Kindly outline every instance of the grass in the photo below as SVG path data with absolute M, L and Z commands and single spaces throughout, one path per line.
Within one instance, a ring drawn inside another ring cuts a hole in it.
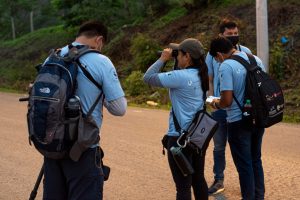
M 181 7 L 178 7 L 171 9 L 168 13 L 160 18 L 156 19 L 154 22 L 151 27 L 154 29 L 157 29 L 161 28 L 167 24 L 172 23 L 170 22 L 174 21 L 179 18 L 186 15 L 187 14 L 187 10 L 185 8 Z
M 25 93 L 22 91 L 17 90 L 9 88 L 0 88 L 0 92 L 8 93 L 23 94 Z

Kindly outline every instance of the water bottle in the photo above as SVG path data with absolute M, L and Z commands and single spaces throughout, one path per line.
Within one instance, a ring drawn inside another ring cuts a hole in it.
M 69 139 L 72 141 L 76 139 L 77 137 L 78 128 L 78 124 L 80 112 L 80 99 L 78 96 L 74 96 L 70 98 L 67 104 L 66 116 L 68 123 L 68 127 Z
M 171 147 L 170 150 L 177 165 L 180 170 L 184 176 L 186 176 L 194 173 L 194 170 L 188 159 L 186 157 L 182 152 L 182 148 L 180 147 Z
M 251 115 L 252 105 L 251 104 L 251 100 L 249 99 L 247 99 L 245 105 L 244 104 L 244 108 L 243 112 L 244 110 L 243 114 L 246 118 L 247 117 Z

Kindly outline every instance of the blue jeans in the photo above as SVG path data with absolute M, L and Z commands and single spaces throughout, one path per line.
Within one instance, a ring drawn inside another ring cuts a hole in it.
M 218 110 L 212 113 L 212 117 L 219 123 L 219 126 L 213 137 L 214 145 L 213 155 L 214 161 L 213 171 L 215 176 L 214 177 L 215 180 L 224 180 L 224 172 L 226 164 L 225 156 L 225 152 L 227 140 L 227 124 L 226 119 L 227 115 L 225 110 Z
M 233 159 L 238 172 L 242 197 L 245 200 L 263 200 L 265 191 L 264 182 L 264 175 L 261 158 L 261 152 L 262 140 L 264 132 L 264 128 L 253 127 L 249 129 L 245 128 L 242 121 L 236 121 L 238 122 L 228 123 L 228 139 Z
M 56 160 L 45 158 L 44 161 L 44 187 L 43 200 L 102 200 L 103 196 L 103 185 L 104 179 L 102 169 L 100 165 L 100 154 L 97 148 L 90 148 L 84 152 L 78 162 L 75 162 L 70 159 L 66 159 Z
M 177 192 L 176 196 L 176 200 L 191 200 L 191 187 L 193 187 L 194 197 L 195 200 L 208 200 L 208 189 L 206 181 L 204 176 L 205 156 L 205 152 L 200 153 L 193 149 L 188 146 L 182 150 L 185 155 L 192 165 L 195 172 L 192 175 L 184 176 L 177 165 L 169 149 L 173 146 L 178 146 L 176 142 L 178 137 L 169 136 L 168 139 L 167 150 L 168 148 L 168 158 L 169 164 L 171 171 L 176 187 Z

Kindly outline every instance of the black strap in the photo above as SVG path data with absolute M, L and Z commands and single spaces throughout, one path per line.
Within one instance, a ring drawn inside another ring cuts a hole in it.
M 229 58 L 232 59 L 238 62 L 244 66 L 247 71 L 253 71 L 259 68 L 257 65 L 257 63 L 253 55 L 251 54 L 247 54 L 246 52 L 247 57 L 248 56 L 250 63 L 246 60 L 240 56 L 236 55 L 233 55 Z
M 173 120 L 175 127 L 176 130 L 180 135 L 181 133 L 182 128 L 181 128 L 177 119 L 174 111 L 173 107 L 172 105 L 172 110 Z M 196 113 L 193 120 L 192 121 L 198 116 L 198 113 L 202 112 L 206 112 L 206 106 L 205 102 L 206 98 L 206 92 L 203 92 L 203 109 L 196 112 Z
M 80 45 L 74 46 L 71 44 L 69 45 L 68 46 L 69 50 L 73 49 L 71 48 L 76 48 L 67 55 L 67 59 L 69 59 L 77 64 L 80 68 L 86 77 L 101 91 L 97 98 L 91 107 L 88 112 L 85 116 L 86 117 L 90 116 L 94 110 L 101 98 L 104 94 L 102 88 L 102 87 L 93 77 L 81 63 L 80 64 L 79 58 L 84 55 L 88 53 L 100 53 L 99 51 L 90 49 L 89 46 L 85 45 Z M 102 98 L 102 103 L 104 100 L 104 98 Z M 103 112 L 102 113 L 103 115 Z
M 173 119 L 176 131 L 179 133 L 181 133 L 181 128 L 176 117 L 173 107 L 172 106 L 172 111 Z
M 94 103 L 89 110 L 85 117 L 87 117 L 91 115 L 97 105 L 101 98 L 103 94 L 103 91 L 101 91 L 101 92 L 98 96 Z M 102 103 L 104 101 L 104 97 L 103 99 Z M 103 112 L 102 113 L 103 115 Z
M 76 62 L 80 68 L 83 72 L 86 77 L 100 90 L 102 91 L 102 87 L 92 76 L 86 69 L 79 61 L 78 59 Z
M 239 108 L 243 113 L 243 108 L 239 102 L 234 94 L 233 93 L 233 97 Z

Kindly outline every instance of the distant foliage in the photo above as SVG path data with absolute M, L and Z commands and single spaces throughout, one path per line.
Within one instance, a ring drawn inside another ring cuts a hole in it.
M 275 78 L 282 79 L 284 74 L 284 59 L 285 55 L 284 54 L 284 50 L 279 42 L 277 42 L 273 44 L 273 48 L 271 48 L 271 52 L 270 57 L 271 57 L 270 62 L 270 72 Z
M 146 94 L 147 90 L 148 88 L 149 90 L 149 86 L 148 86 L 144 83 L 142 79 L 144 74 L 140 71 L 133 71 L 125 80 L 123 84 L 126 94 L 130 96 L 138 96 L 144 94 Z
M 157 41 L 154 40 L 148 36 L 143 34 L 139 34 L 132 40 L 132 44 L 130 48 L 130 53 L 132 54 L 134 62 L 135 69 L 140 71 L 145 72 L 151 64 L 159 58 L 157 54 L 157 51 L 161 49 L 161 48 Z

